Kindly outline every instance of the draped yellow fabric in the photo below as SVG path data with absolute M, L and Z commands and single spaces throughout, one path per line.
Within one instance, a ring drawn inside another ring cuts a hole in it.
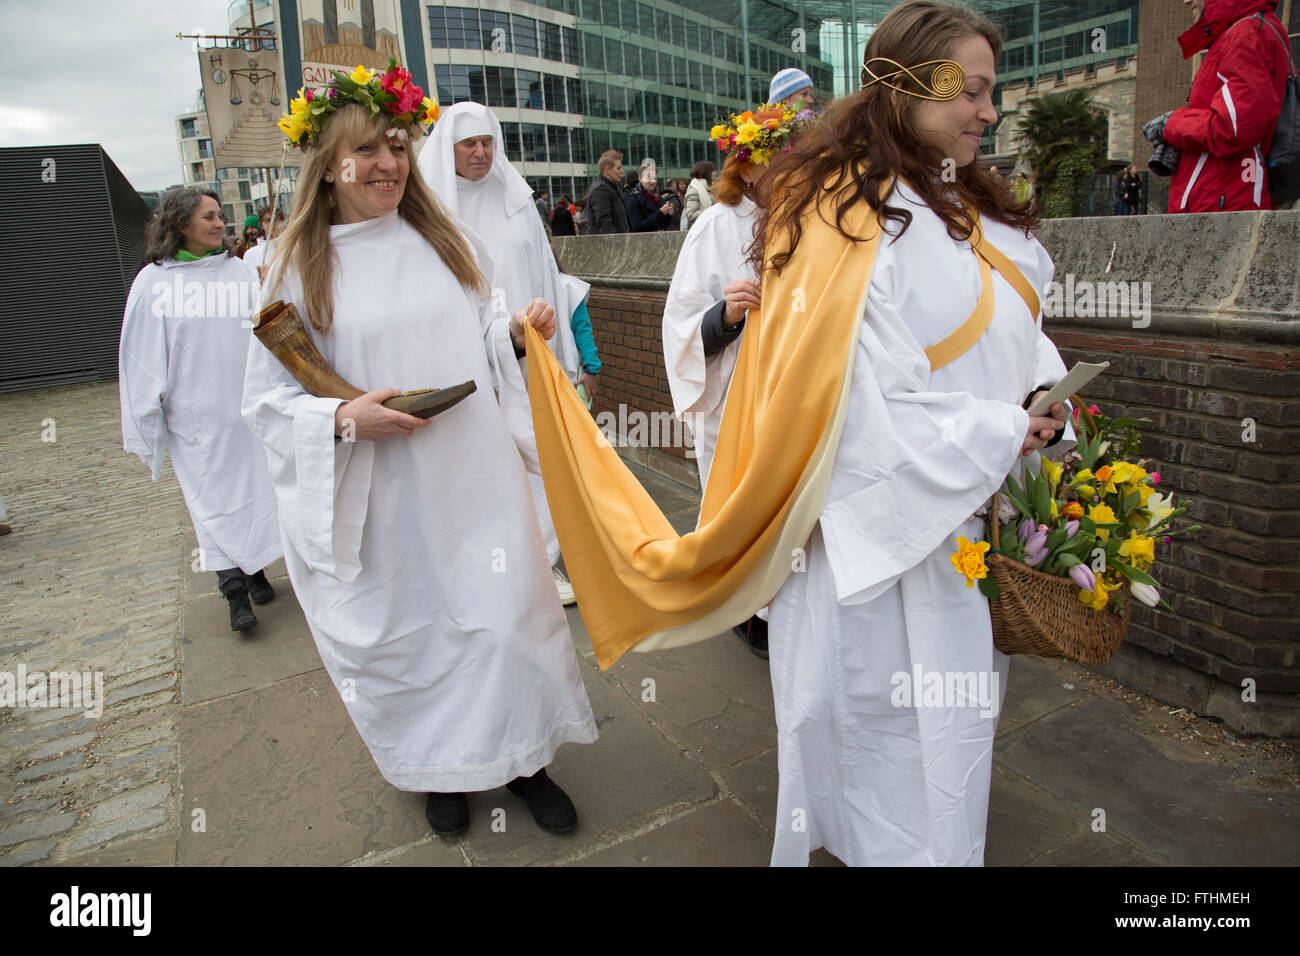
M 564 560 L 600 666 L 605 670 L 636 644 L 638 651 L 674 646 L 711 637 L 744 620 L 770 601 L 792 570 L 822 510 L 847 403 L 861 316 L 881 230 L 869 206 L 862 202 L 848 211 L 843 224 L 859 241 L 850 241 L 814 211 L 805 217 L 799 250 L 779 275 L 765 275 L 760 313 L 747 321 L 696 530 L 680 537 L 607 441 L 536 329 L 527 328 L 528 386 L 545 489 Z M 983 255 L 983 292 L 971 322 L 987 327 L 992 310 L 992 287 Z M 1020 276 L 1017 291 L 1029 286 Z

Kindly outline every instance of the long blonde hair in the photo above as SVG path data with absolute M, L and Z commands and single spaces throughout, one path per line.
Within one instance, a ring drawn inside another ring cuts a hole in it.
M 341 144 L 355 147 L 382 137 L 390 124 L 386 116 L 372 116 L 359 104 L 346 104 L 335 113 L 321 135 L 317 145 L 306 149 L 290 221 L 276 241 L 270 286 L 272 298 L 279 292 L 286 269 L 291 263 L 300 278 L 308 317 L 316 331 L 329 331 L 333 318 L 333 272 L 338 258 L 328 234 L 336 204 L 333 186 L 323 178 Z M 485 295 L 488 286 L 468 243 L 421 178 L 412 154 L 403 195 L 398 205 L 398 214 L 427 240 L 462 286 Z

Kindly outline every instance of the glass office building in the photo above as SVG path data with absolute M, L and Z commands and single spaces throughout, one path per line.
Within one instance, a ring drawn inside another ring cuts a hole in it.
M 548 0 L 538 3 L 498 0 L 456 0 L 423 4 L 428 43 L 428 73 L 443 104 L 470 99 L 492 107 L 502 122 L 506 153 L 535 187 L 573 198 L 583 195 L 595 173 L 595 160 L 606 148 L 620 149 L 629 168 L 647 156 L 657 159 L 660 178 L 685 176 L 694 162 L 718 155 L 706 132 L 719 116 L 759 104 L 775 71 L 793 65 L 809 73 L 820 102 L 857 89 L 862 49 L 879 19 L 897 4 L 891 0 L 704 0 L 687 5 L 660 0 Z M 1003 24 L 1007 37 L 1000 79 L 1010 83 L 1059 73 L 1136 54 L 1138 0 L 976 0 L 971 4 Z M 991 130 L 984 149 L 994 149 Z

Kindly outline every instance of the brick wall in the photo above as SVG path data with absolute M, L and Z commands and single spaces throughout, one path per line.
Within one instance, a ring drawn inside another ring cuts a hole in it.
M 1295 561 L 1300 547 L 1300 405 L 1293 398 L 1300 390 L 1300 352 L 1132 334 L 1104 334 L 1051 326 L 1047 328 L 1066 362 L 1110 360 L 1112 369 L 1092 383 L 1085 398 L 1102 406 L 1108 414 L 1150 418 L 1143 430 L 1142 455 L 1151 457 L 1162 478 L 1161 487 L 1193 502 L 1187 516 L 1203 527 L 1194 538 L 1178 538 L 1161 556 L 1157 569 L 1163 595 L 1178 612 L 1175 616 L 1136 605 L 1127 641 L 1239 687 L 1243 678 L 1252 677 L 1261 693 L 1300 693 L 1300 568 Z

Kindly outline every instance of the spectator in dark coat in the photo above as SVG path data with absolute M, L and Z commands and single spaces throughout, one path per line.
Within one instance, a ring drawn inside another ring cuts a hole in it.
M 638 176 L 639 181 L 627 196 L 626 202 L 628 221 L 632 232 L 649 232 L 666 230 L 671 224 L 674 203 L 665 196 L 661 196 L 657 188 L 657 169 L 654 160 L 647 158 L 641 164 Z
M 598 170 L 599 174 L 588 193 L 586 214 L 587 234 L 591 235 L 620 233 L 630 231 L 626 209 L 626 197 L 620 183 L 623 176 L 622 153 L 615 150 L 608 150 L 599 157 Z
M 551 214 L 551 223 L 553 236 L 572 236 L 577 235 L 568 197 L 560 196 Z

